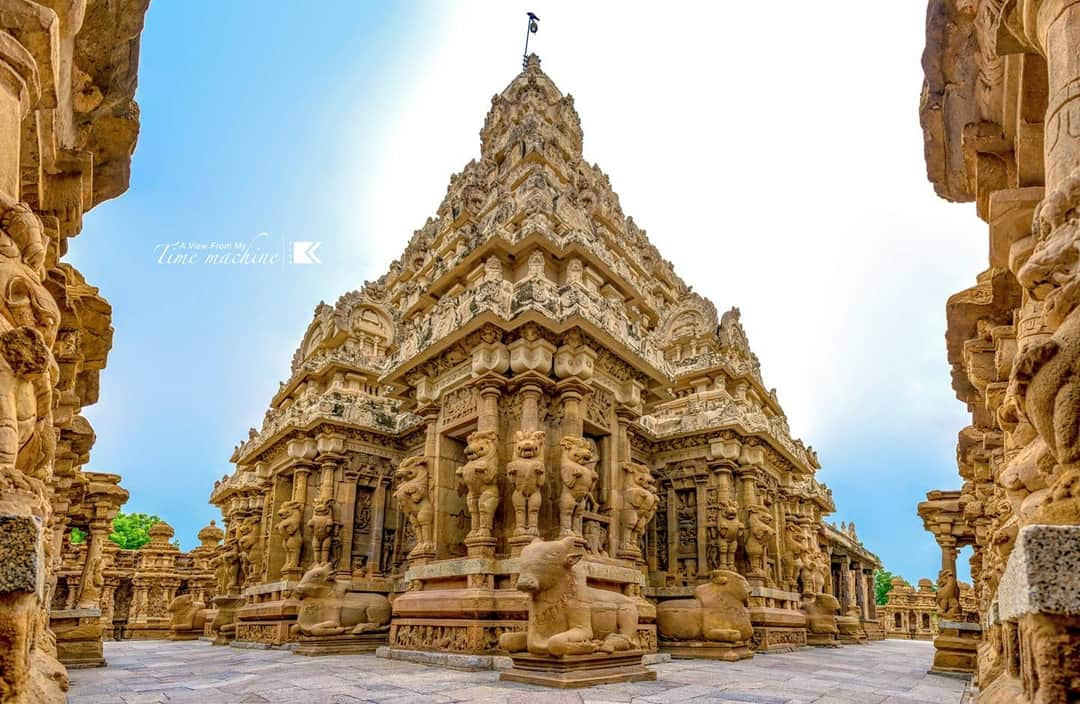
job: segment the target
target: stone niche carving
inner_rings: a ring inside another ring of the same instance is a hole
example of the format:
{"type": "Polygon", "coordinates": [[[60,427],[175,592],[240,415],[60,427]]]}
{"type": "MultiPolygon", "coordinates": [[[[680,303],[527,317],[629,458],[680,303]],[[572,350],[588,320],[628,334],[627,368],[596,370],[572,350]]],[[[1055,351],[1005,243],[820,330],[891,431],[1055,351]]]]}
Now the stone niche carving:
{"type": "Polygon", "coordinates": [[[491,538],[494,515],[499,503],[497,434],[489,431],[477,431],[468,436],[465,454],[468,461],[455,471],[458,477],[468,490],[466,500],[470,518],[470,530],[466,538],[491,538]]]}
{"type": "Polygon", "coordinates": [[[513,458],[507,465],[507,474],[513,486],[512,501],[515,517],[514,535],[523,536],[539,536],[538,517],[542,499],[541,489],[546,483],[546,463],[543,456],[546,436],[546,432],[542,430],[528,432],[519,430],[515,435],[513,458]]]}
{"type": "Polygon", "coordinates": [[[297,622],[293,627],[298,634],[306,636],[335,636],[345,634],[383,633],[389,630],[391,610],[389,600],[382,594],[349,592],[345,583],[336,580],[332,565],[325,563],[315,565],[305,573],[293,591],[293,596],[300,600],[297,622]]]}
{"type": "Polygon", "coordinates": [[[418,558],[434,554],[433,531],[434,514],[430,494],[429,474],[430,466],[428,458],[421,456],[407,458],[402,461],[396,473],[398,486],[394,494],[401,509],[408,519],[416,536],[416,545],[410,553],[410,558],[418,558]]]}
{"type": "Polygon", "coordinates": [[[742,575],[729,570],[714,570],[709,582],[695,587],[693,599],[678,599],[663,601],[657,607],[657,621],[663,649],[678,655],[687,655],[733,661],[753,657],[748,644],[753,634],[749,608],[750,585],[742,575]]]}
{"type": "Polygon", "coordinates": [[[582,523],[585,498],[591,491],[597,479],[597,475],[592,465],[594,458],[592,446],[586,438],[567,436],[561,442],[562,454],[560,466],[561,491],[559,500],[560,530],[561,537],[582,535],[582,523]]]}

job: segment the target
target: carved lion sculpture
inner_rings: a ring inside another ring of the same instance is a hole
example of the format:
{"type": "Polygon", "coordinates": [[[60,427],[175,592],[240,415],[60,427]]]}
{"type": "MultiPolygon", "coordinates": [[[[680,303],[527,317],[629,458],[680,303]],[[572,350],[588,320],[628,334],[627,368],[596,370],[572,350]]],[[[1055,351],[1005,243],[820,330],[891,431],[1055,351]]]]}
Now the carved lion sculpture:
{"type": "Polygon", "coordinates": [[[659,503],[659,498],[655,491],[656,484],[648,467],[628,461],[623,467],[627,480],[627,485],[623,492],[624,506],[622,513],[623,532],[621,549],[628,553],[640,555],[640,543],[649,522],[655,514],[659,503]]]}
{"type": "Polygon", "coordinates": [[[519,559],[520,570],[516,587],[530,595],[528,628],[526,632],[508,632],[500,636],[499,647],[510,652],[528,651],[534,654],[557,656],[588,654],[598,651],[609,652],[633,649],[638,622],[637,606],[631,598],[622,594],[586,586],[584,575],[575,573],[574,567],[583,557],[572,536],[554,541],[535,540],[523,549],[519,559]]]}
{"type": "Polygon", "coordinates": [[[330,498],[316,500],[312,517],[307,523],[312,532],[312,547],[315,554],[314,559],[316,563],[329,562],[335,527],[333,515],[333,508],[334,500],[330,498]]]}
{"type": "Polygon", "coordinates": [[[784,544],[784,551],[782,557],[783,579],[787,588],[794,589],[804,566],[804,556],[808,551],[807,536],[802,526],[793,521],[789,520],[785,524],[785,528],[783,536],[784,544]]]}
{"type": "Polygon", "coordinates": [[[720,513],[717,523],[717,532],[719,552],[719,568],[723,570],[731,570],[735,568],[735,558],[740,534],[742,530],[742,524],[738,517],[738,505],[733,501],[729,500],[720,505],[720,513]]]}
{"type": "Polygon", "coordinates": [[[303,539],[303,535],[301,530],[303,507],[298,501],[285,501],[280,507],[277,514],[279,519],[276,528],[283,538],[285,557],[283,569],[299,568],[303,539]]]}
{"type": "Polygon", "coordinates": [[[710,582],[696,587],[694,599],[678,599],[661,602],[657,607],[657,623],[663,640],[708,641],[740,645],[745,645],[753,635],[749,612],[750,585],[745,578],[735,572],[727,570],[713,570],[710,582]]]}
{"type": "Polygon", "coordinates": [[[959,620],[962,616],[962,611],[959,600],[959,593],[957,581],[952,570],[944,569],[939,572],[937,598],[939,612],[943,617],[952,620],[959,620]]]}
{"type": "Polygon", "coordinates": [[[754,506],[749,509],[747,529],[744,536],[744,548],[750,567],[751,575],[762,575],[767,574],[767,566],[768,545],[775,532],[772,523],[772,516],[764,507],[754,506]]]}
{"type": "Polygon", "coordinates": [[[561,490],[559,502],[561,537],[581,535],[584,500],[591,490],[597,479],[597,475],[591,464],[594,458],[592,447],[588,440],[580,437],[566,436],[561,442],[562,454],[560,468],[561,490]]]}
{"type": "Polygon", "coordinates": [[[355,634],[388,631],[391,615],[391,607],[387,598],[381,594],[349,592],[345,583],[336,581],[334,571],[330,563],[315,564],[306,572],[293,590],[293,596],[301,601],[294,633],[310,636],[328,636],[349,633],[355,634]]]}
{"type": "Polygon", "coordinates": [[[410,557],[434,550],[432,530],[434,514],[430,495],[428,458],[421,456],[415,456],[404,459],[396,472],[397,488],[394,493],[400,508],[412,524],[417,540],[416,545],[410,553],[410,557]]]}
{"type": "Polygon", "coordinates": [[[545,430],[516,432],[512,459],[507,466],[507,473],[513,485],[512,501],[515,514],[514,535],[538,535],[538,514],[542,499],[541,490],[546,480],[546,469],[543,452],[546,435],[545,430]]]}
{"type": "Polygon", "coordinates": [[[170,630],[175,633],[188,632],[197,632],[201,634],[206,620],[206,608],[203,602],[195,600],[191,594],[184,594],[174,598],[167,607],[170,615],[170,630]]]}
{"type": "Polygon", "coordinates": [[[238,542],[244,577],[250,582],[256,582],[262,567],[262,552],[259,541],[259,537],[261,520],[259,516],[252,516],[243,520],[238,529],[238,542]]]}
{"type": "Polygon", "coordinates": [[[468,436],[465,452],[468,461],[456,470],[456,474],[468,489],[466,500],[471,522],[471,529],[467,537],[491,537],[494,514],[498,506],[499,495],[497,482],[498,466],[497,435],[490,431],[477,431],[468,436]]]}

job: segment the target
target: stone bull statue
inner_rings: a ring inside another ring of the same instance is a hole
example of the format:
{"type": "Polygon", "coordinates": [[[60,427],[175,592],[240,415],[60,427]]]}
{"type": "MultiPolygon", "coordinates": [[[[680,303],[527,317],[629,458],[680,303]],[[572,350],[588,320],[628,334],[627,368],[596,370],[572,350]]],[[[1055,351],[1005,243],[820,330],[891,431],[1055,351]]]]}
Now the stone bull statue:
{"type": "Polygon", "coordinates": [[[754,635],[749,613],[750,586],[745,578],[735,572],[724,570],[714,570],[710,582],[696,587],[694,598],[663,601],[657,607],[657,621],[662,640],[703,641],[743,645],[754,635]]]}
{"type": "Polygon", "coordinates": [[[345,583],[336,581],[333,566],[329,563],[315,564],[306,572],[293,590],[293,596],[301,600],[297,623],[292,626],[293,632],[308,636],[325,636],[379,632],[388,630],[391,616],[391,607],[387,598],[381,594],[349,592],[345,583]]]}
{"type": "Polygon", "coordinates": [[[521,551],[517,589],[530,594],[528,628],[526,632],[507,632],[500,637],[499,647],[510,652],[528,651],[533,654],[557,656],[590,654],[599,651],[610,653],[634,649],[638,620],[637,606],[631,598],[618,593],[586,586],[584,575],[575,573],[574,567],[583,557],[572,536],[554,541],[535,540],[521,551]]]}
{"type": "Polygon", "coordinates": [[[206,621],[207,611],[203,602],[195,600],[191,594],[184,594],[174,598],[167,607],[170,615],[170,631],[177,636],[188,634],[202,635],[206,621]]]}

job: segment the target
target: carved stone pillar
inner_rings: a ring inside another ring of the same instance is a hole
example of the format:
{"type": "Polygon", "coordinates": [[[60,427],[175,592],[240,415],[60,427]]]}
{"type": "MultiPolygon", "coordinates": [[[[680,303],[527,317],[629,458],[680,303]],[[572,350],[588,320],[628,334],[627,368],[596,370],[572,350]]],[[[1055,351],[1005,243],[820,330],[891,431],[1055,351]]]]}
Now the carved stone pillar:
{"type": "Polygon", "coordinates": [[[389,573],[390,565],[380,565],[381,551],[385,523],[385,519],[387,491],[390,484],[390,476],[380,475],[377,481],[372,498],[372,505],[371,532],[367,563],[367,575],[372,576],[380,572],[389,573]]]}
{"type": "Polygon", "coordinates": [[[83,609],[95,609],[100,607],[101,590],[103,586],[102,563],[102,550],[111,528],[110,522],[101,520],[95,520],[90,523],[87,539],[87,552],[79,591],[78,608],[83,609]]]}
{"type": "Polygon", "coordinates": [[[354,535],[358,471],[347,467],[343,471],[341,481],[336,484],[334,496],[336,509],[338,513],[340,545],[337,563],[337,572],[339,576],[351,576],[353,569],[352,558],[354,535]]]}
{"type": "Polygon", "coordinates": [[[709,530],[708,521],[708,499],[706,487],[707,476],[695,476],[695,485],[697,530],[697,562],[699,575],[708,576],[710,572],[707,555],[709,530]]]}

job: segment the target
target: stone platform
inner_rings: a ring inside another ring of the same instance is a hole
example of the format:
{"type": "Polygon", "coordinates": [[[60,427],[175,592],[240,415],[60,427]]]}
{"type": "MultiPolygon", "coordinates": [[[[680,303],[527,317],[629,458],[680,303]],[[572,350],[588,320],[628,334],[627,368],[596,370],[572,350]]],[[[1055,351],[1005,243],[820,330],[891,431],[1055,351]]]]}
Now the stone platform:
{"type": "Polygon", "coordinates": [[[105,643],[106,668],[72,671],[69,704],[141,704],[164,702],[211,704],[241,704],[247,702],[361,703],[452,702],[481,701],[496,704],[619,702],[638,704],[906,704],[959,704],[966,682],[926,673],[934,647],[928,642],[888,640],[862,646],[831,649],[803,649],[791,653],[773,654],[733,663],[699,660],[678,660],[649,666],[657,673],[657,681],[604,685],[582,690],[563,691],[500,680],[498,671],[465,672],[361,655],[300,657],[283,650],[250,650],[213,647],[207,642],[127,641],[105,643]]]}

